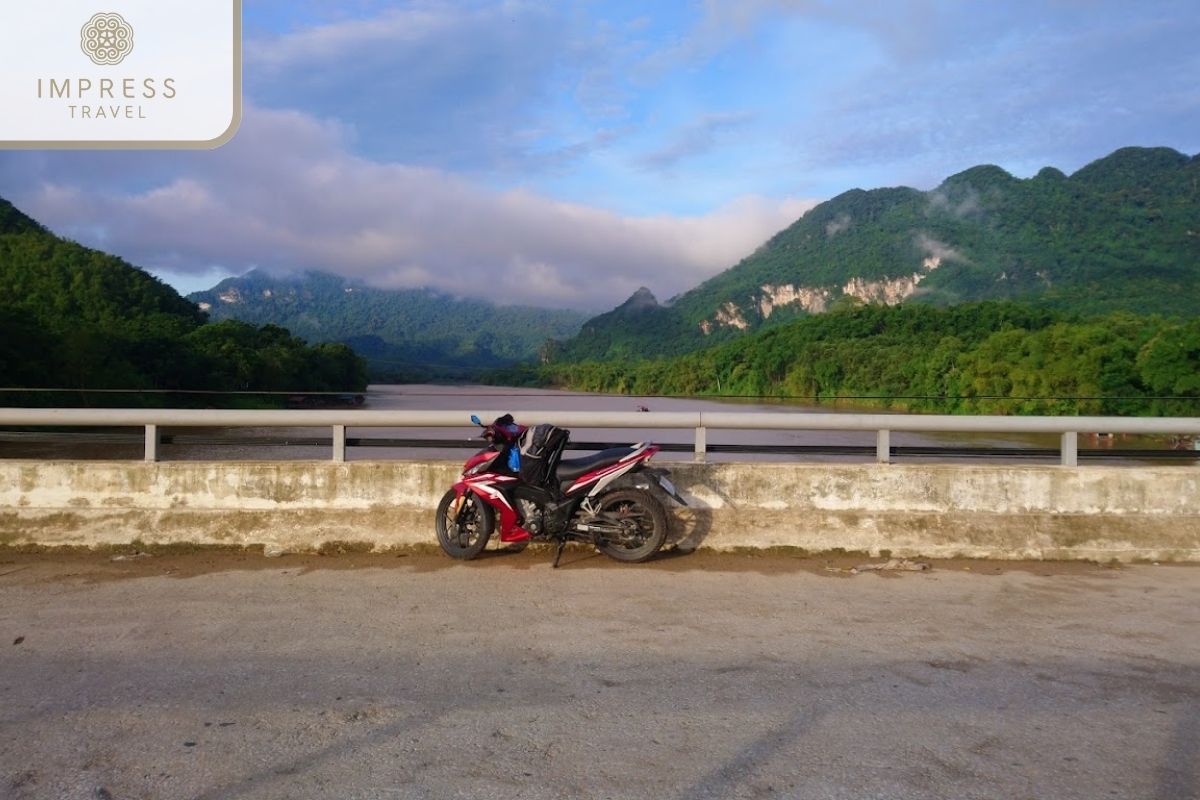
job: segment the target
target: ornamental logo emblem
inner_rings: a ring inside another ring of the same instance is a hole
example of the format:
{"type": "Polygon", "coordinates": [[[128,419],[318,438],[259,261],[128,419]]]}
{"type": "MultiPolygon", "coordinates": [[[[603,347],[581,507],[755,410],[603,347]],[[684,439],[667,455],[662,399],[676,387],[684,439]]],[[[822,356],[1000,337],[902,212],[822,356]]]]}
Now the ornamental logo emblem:
{"type": "Polygon", "coordinates": [[[133,29],[121,15],[116,13],[97,13],[81,28],[81,49],[96,65],[113,65],[121,63],[133,48],[133,29]]]}

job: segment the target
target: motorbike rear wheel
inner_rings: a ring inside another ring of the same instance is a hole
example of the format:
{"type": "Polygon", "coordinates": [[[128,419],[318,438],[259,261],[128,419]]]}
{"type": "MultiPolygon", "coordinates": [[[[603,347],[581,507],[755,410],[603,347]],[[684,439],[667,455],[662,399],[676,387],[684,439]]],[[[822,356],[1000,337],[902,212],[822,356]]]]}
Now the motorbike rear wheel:
{"type": "Polygon", "coordinates": [[[612,532],[601,532],[596,535],[596,546],[604,554],[616,560],[629,563],[643,562],[652,557],[664,543],[668,530],[668,519],[666,510],[656,497],[644,489],[620,489],[602,495],[598,500],[600,522],[605,525],[612,524],[616,529],[612,532]]]}
{"type": "Polygon", "coordinates": [[[440,501],[436,514],[436,529],[439,544],[445,553],[453,558],[464,560],[473,559],[484,550],[495,527],[495,516],[491,507],[484,503],[472,492],[467,491],[456,519],[449,518],[456,495],[453,490],[449,490],[440,501]]]}

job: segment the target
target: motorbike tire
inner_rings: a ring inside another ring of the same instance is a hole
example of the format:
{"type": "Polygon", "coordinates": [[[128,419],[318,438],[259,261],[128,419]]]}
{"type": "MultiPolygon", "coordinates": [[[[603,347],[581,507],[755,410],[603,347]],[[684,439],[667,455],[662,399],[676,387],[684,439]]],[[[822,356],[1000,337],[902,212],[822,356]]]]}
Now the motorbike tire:
{"type": "Polygon", "coordinates": [[[618,489],[598,497],[599,515],[607,519],[630,523],[637,528],[619,541],[602,535],[597,537],[596,546],[602,553],[616,560],[629,563],[636,563],[648,560],[662,547],[668,532],[668,516],[663,504],[649,491],[642,489],[618,489]]]}
{"type": "Polygon", "coordinates": [[[467,492],[457,519],[453,521],[449,518],[449,511],[456,497],[454,490],[449,490],[440,501],[436,514],[436,527],[438,542],[445,553],[454,559],[467,560],[475,558],[485,549],[495,526],[495,515],[493,509],[481,500],[472,492],[467,492]]]}

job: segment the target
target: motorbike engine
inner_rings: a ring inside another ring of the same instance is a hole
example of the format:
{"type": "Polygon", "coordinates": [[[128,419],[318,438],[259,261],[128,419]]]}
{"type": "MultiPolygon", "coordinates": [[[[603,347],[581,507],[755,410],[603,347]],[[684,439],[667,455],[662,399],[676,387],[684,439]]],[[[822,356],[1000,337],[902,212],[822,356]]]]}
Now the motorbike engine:
{"type": "Polygon", "coordinates": [[[518,510],[522,520],[521,524],[531,535],[539,535],[543,530],[543,514],[541,509],[535,502],[518,497],[517,502],[518,510]]]}

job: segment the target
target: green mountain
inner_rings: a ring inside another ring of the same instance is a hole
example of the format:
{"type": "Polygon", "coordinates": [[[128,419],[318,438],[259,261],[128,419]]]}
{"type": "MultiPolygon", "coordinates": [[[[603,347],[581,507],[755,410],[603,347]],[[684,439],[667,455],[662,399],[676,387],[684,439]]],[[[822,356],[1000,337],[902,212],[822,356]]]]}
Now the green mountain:
{"type": "Polygon", "coordinates": [[[923,412],[1009,414],[1197,415],[1200,411],[1200,317],[1182,320],[1115,312],[1099,316],[1082,316],[1024,304],[991,301],[942,307],[924,304],[846,306],[772,327],[703,350],[671,358],[553,363],[495,374],[496,383],[552,384],[579,391],[678,396],[712,395],[786,399],[810,404],[843,403],[923,412]]]}
{"type": "Polygon", "coordinates": [[[931,192],[900,188],[849,191],[815,207],[738,264],[662,306],[640,293],[617,309],[583,323],[581,335],[552,349],[557,360],[568,361],[673,355],[694,351],[752,332],[850,303],[893,304],[919,302],[945,306],[969,301],[1010,300],[1079,313],[1126,311],[1187,316],[1200,315],[1200,156],[1189,157],[1167,148],[1124,148],[1067,176],[1049,167],[1030,179],[1018,179],[996,166],[977,166],[949,178],[931,192]]]}
{"type": "Polygon", "coordinates": [[[486,368],[534,358],[547,340],[575,335],[585,315],[579,312],[519,306],[497,306],[483,301],[457,298],[431,289],[384,290],[325,273],[309,272],[299,276],[276,277],[256,270],[242,277],[226,279],[210,290],[188,296],[215,319],[236,319],[256,324],[278,324],[312,341],[347,343],[368,361],[375,380],[417,380],[435,377],[466,377],[486,368]]]}
{"type": "Polygon", "coordinates": [[[259,328],[235,322],[208,324],[202,311],[161,281],[117,257],[60,238],[0,198],[0,388],[70,389],[73,395],[0,393],[0,403],[68,403],[77,398],[90,403],[156,402],[149,396],[125,395],[106,397],[86,394],[96,389],[175,390],[352,391],[365,387],[365,368],[347,347],[326,345],[310,347],[278,327],[259,328]]]}

